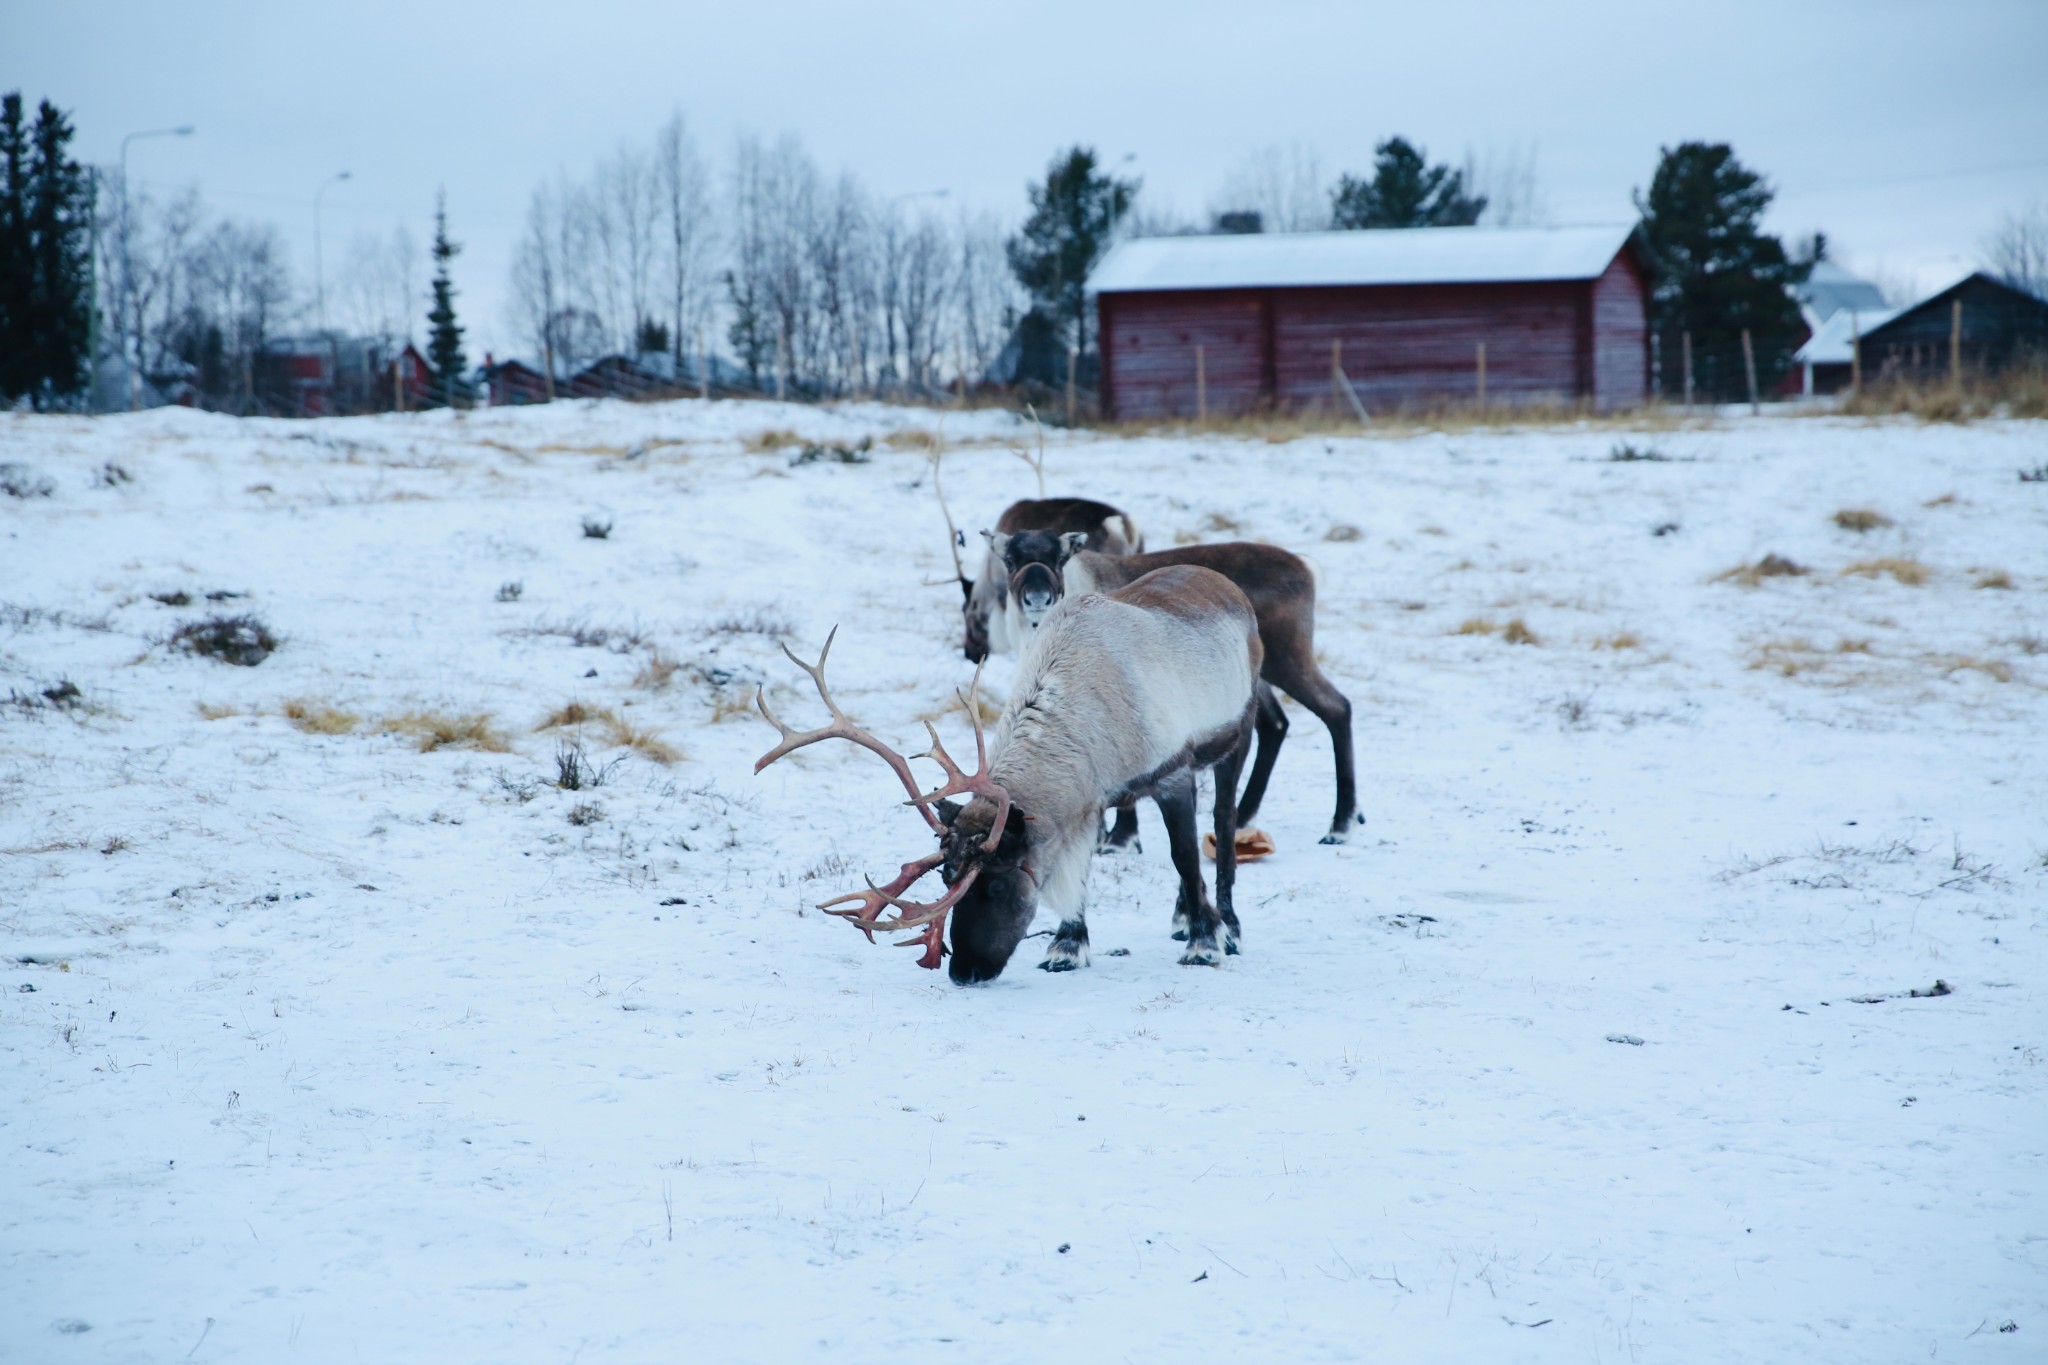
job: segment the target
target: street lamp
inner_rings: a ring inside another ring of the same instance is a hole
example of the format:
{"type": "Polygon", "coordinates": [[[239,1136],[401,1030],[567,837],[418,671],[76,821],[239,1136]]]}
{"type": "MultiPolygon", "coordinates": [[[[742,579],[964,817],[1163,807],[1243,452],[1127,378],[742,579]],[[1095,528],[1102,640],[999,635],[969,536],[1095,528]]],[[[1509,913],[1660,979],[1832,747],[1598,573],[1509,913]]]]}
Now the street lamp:
{"type": "Polygon", "coordinates": [[[322,259],[321,213],[321,200],[325,190],[334,184],[352,179],[349,170],[337,173],[322,183],[316,191],[314,204],[315,216],[316,292],[316,315],[319,330],[324,334],[327,330],[324,309],[324,269],[322,259]]]}
{"type": "Polygon", "coordinates": [[[120,143],[121,217],[120,235],[122,316],[119,332],[128,384],[130,411],[139,408],[139,378],[136,365],[140,348],[140,336],[132,338],[135,355],[131,355],[127,328],[133,303],[132,282],[132,259],[130,253],[130,207],[127,168],[128,145],[134,140],[167,136],[187,137],[196,131],[191,124],[176,127],[139,131],[125,135],[120,143]]]}

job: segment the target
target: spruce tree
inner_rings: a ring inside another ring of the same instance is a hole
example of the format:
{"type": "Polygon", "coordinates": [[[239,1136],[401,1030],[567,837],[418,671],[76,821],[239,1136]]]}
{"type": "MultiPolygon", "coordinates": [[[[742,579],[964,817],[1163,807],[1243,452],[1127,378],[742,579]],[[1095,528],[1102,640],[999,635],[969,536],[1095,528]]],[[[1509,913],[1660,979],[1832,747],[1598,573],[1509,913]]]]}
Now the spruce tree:
{"type": "MultiPolygon", "coordinates": [[[[1093,149],[1077,146],[1053,159],[1043,184],[1028,187],[1032,211],[1019,233],[1008,241],[1007,254],[1013,273],[1033,300],[1033,311],[1063,334],[1068,343],[1085,355],[1090,348],[1086,279],[1109,245],[1115,229],[1130,210],[1140,184],[1134,180],[1121,180],[1100,171],[1093,149]]],[[[1031,375],[1041,380],[1054,381],[1054,376],[1031,375]]]]}
{"type": "Polygon", "coordinates": [[[32,138],[25,208],[32,265],[27,303],[33,350],[33,382],[38,405],[78,392],[87,382],[91,308],[89,185],[84,171],[67,153],[73,130],[63,114],[45,99],[40,105],[32,138]]]}
{"type": "Polygon", "coordinates": [[[1691,142],[1663,150],[1648,194],[1636,194],[1644,238],[1655,272],[1650,304],[1651,324],[1658,337],[1664,393],[1683,392],[1683,337],[1690,332],[1696,390],[1711,400],[1732,401],[1746,396],[1747,384],[1740,336],[1746,328],[1751,336],[1759,389],[1768,391],[1789,367],[1803,327],[1791,287],[1804,280],[1812,264],[1791,262],[1780,240],[1761,231],[1760,220],[1775,194],[1760,175],[1740,165],[1728,145],[1691,142]]]}
{"type": "Polygon", "coordinates": [[[29,145],[23,122],[21,95],[17,91],[0,98],[0,402],[11,402],[31,389],[35,346],[30,328],[33,262],[28,225],[29,145]]]}
{"type": "Polygon", "coordinates": [[[454,302],[455,291],[450,275],[450,263],[462,248],[447,236],[444,190],[437,199],[436,232],[432,248],[435,270],[432,286],[434,304],[427,317],[430,325],[428,360],[433,375],[432,390],[436,400],[448,406],[469,407],[473,399],[462,342],[463,329],[457,324],[454,302]]]}
{"type": "Polygon", "coordinates": [[[1487,197],[1466,194],[1463,173],[1446,165],[1429,166],[1425,153],[1397,135],[1377,146],[1374,173],[1370,180],[1344,175],[1332,195],[1334,226],[1343,229],[1473,226],[1487,205],[1487,197]]]}

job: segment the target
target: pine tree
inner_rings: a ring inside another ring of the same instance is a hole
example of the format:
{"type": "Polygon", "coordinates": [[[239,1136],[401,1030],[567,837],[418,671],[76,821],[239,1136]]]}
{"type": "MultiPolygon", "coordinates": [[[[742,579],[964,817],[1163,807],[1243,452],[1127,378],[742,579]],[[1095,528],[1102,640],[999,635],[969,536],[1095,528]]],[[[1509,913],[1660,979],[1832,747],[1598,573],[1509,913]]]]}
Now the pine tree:
{"type": "Polygon", "coordinates": [[[432,248],[435,270],[432,286],[434,303],[427,319],[430,325],[428,360],[433,374],[432,393],[438,401],[448,406],[467,407],[474,401],[462,344],[463,330],[457,323],[454,301],[455,291],[450,275],[450,263],[462,248],[447,236],[444,190],[437,199],[436,232],[432,248]]]}
{"type": "Polygon", "coordinates": [[[63,114],[46,100],[41,102],[32,138],[26,205],[27,235],[32,264],[27,303],[33,350],[33,380],[38,404],[78,392],[86,384],[91,311],[89,185],[84,170],[66,152],[74,131],[63,114]]]}
{"type": "Polygon", "coordinates": [[[0,402],[10,403],[32,388],[35,347],[30,326],[33,262],[28,225],[27,203],[29,192],[29,145],[23,122],[21,95],[16,92],[0,97],[0,402]]]}
{"type": "MultiPolygon", "coordinates": [[[[1006,248],[1013,273],[1033,300],[1033,311],[1055,327],[1077,351],[1087,354],[1090,343],[1085,285],[1089,274],[1108,247],[1115,229],[1130,210],[1140,183],[1121,180],[1099,171],[1094,150],[1077,145],[1052,160],[1044,184],[1028,187],[1033,212],[1006,248]]],[[[1029,377],[1051,380],[1053,376],[1035,375],[1029,377]]]]}
{"type": "Polygon", "coordinates": [[[1369,181],[1345,174],[1332,194],[1334,226],[1344,229],[1473,226],[1487,205],[1487,197],[1466,194],[1463,173],[1446,165],[1429,166],[1425,153],[1397,135],[1377,146],[1374,173],[1369,181]]]}
{"type": "Polygon", "coordinates": [[[1812,264],[1790,262],[1781,241],[1760,231],[1760,220],[1775,194],[1760,175],[1740,165],[1728,145],[1691,142],[1663,150],[1649,192],[1635,197],[1656,275],[1650,301],[1651,325],[1658,336],[1665,393],[1683,392],[1683,336],[1690,332],[1696,389],[1712,401],[1744,398],[1747,384],[1740,338],[1746,328],[1751,335],[1759,390],[1769,390],[1788,367],[1803,328],[1791,287],[1804,280],[1812,264]]]}

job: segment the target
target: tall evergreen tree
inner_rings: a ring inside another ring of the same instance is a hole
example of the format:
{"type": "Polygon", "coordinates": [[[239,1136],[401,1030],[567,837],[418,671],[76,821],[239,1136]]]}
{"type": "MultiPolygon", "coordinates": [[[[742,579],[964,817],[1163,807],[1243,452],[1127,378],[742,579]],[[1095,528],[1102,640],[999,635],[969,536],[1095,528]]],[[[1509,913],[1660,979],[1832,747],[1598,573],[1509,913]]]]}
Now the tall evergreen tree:
{"type": "Polygon", "coordinates": [[[1068,343],[1084,354],[1090,350],[1086,279],[1109,246],[1114,230],[1130,210],[1139,187],[1137,180],[1122,180],[1100,171],[1094,150],[1079,145],[1053,158],[1043,184],[1028,187],[1032,212],[1017,235],[1006,244],[1012,272],[1033,300],[1032,311],[1064,335],[1068,343]]]}
{"type": "Polygon", "coordinates": [[[1463,173],[1446,165],[1429,166],[1425,153],[1397,135],[1378,145],[1371,180],[1344,175],[1332,195],[1334,226],[1349,229],[1471,226],[1487,206],[1487,197],[1466,194],[1463,173]]]}
{"type": "Polygon", "coordinates": [[[1780,240],[1761,231],[1760,220],[1775,194],[1761,176],[1741,165],[1728,145],[1689,142],[1663,150],[1648,193],[1635,196],[1655,274],[1650,303],[1651,324],[1658,336],[1664,393],[1683,392],[1683,336],[1690,332],[1697,391],[1712,401],[1744,398],[1747,384],[1740,337],[1746,328],[1751,335],[1759,388],[1768,391],[1788,368],[1803,327],[1791,288],[1805,279],[1812,262],[1791,262],[1780,240]]]}
{"type": "Polygon", "coordinates": [[[461,248],[447,236],[444,190],[437,199],[436,231],[431,253],[436,266],[432,287],[434,304],[427,317],[430,325],[428,360],[433,374],[432,389],[437,401],[450,406],[469,407],[473,399],[462,342],[463,330],[457,323],[454,301],[455,291],[450,274],[450,264],[461,248]]]}
{"type": "Polygon", "coordinates": [[[12,92],[0,98],[0,402],[11,402],[33,387],[35,345],[30,326],[33,271],[33,254],[28,226],[29,148],[20,93],[12,92]]]}
{"type": "Polygon", "coordinates": [[[91,311],[89,182],[83,169],[67,153],[73,130],[62,112],[45,99],[40,105],[31,143],[26,215],[32,264],[28,308],[34,348],[35,386],[38,404],[78,392],[86,384],[91,311]]]}

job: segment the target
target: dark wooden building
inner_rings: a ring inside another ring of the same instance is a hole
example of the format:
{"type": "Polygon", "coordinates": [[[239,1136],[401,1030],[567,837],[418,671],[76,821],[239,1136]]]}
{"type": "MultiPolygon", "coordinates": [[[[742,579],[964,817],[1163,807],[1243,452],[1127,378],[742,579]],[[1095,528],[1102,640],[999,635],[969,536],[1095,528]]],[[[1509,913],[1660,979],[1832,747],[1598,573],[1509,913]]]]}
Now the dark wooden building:
{"type": "Polygon", "coordinates": [[[1950,369],[1952,340],[1959,343],[1959,360],[1964,374],[1998,373],[2019,364],[2048,362],[2048,302],[1978,271],[1868,330],[1860,338],[1862,376],[1866,383],[1888,379],[1946,380],[1950,369]]]}
{"type": "Polygon", "coordinates": [[[1369,412],[1477,401],[1505,405],[1579,401],[1604,411],[1643,403],[1649,383],[1648,278],[1631,226],[1550,229],[1449,228],[1143,238],[1118,245],[1089,282],[1098,299],[1102,402],[1105,416],[1134,420],[1349,404],[1345,383],[1369,412]]]}

